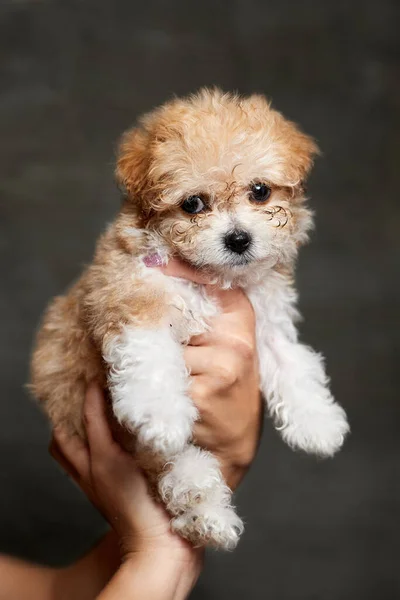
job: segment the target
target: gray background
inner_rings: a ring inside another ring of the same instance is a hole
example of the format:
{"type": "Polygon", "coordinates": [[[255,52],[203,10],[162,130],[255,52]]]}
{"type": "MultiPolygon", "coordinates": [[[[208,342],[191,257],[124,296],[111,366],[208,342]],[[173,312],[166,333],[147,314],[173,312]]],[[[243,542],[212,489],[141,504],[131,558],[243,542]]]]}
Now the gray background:
{"type": "Polygon", "coordinates": [[[246,92],[260,91],[273,98],[275,105],[317,138],[324,153],[309,184],[318,219],[312,244],[302,252],[298,274],[303,315],[302,337],[325,353],[335,395],[348,411],[353,433],[339,457],[325,462],[289,451],[267,422],[259,457],[236,499],[248,526],[242,542],[234,554],[209,556],[207,569],[193,595],[194,599],[353,600],[392,600],[400,597],[400,491],[399,487],[400,415],[397,379],[399,351],[399,185],[396,173],[399,157],[398,2],[387,0],[273,0],[240,0],[230,1],[150,0],[3,1],[0,7],[1,93],[0,102],[1,269],[0,278],[0,550],[59,565],[78,556],[104,529],[101,519],[47,456],[48,425],[23,390],[34,328],[49,297],[62,291],[91,257],[95,239],[120,204],[113,180],[114,147],[118,136],[142,112],[176,94],[189,92],[206,83],[246,92]]]}

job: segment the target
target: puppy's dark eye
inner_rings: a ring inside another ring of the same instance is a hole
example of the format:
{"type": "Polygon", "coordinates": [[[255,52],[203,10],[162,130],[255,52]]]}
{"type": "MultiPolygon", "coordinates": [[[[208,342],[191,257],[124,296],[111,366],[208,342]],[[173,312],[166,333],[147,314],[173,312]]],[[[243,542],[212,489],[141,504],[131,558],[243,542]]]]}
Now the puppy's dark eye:
{"type": "Polygon", "coordinates": [[[186,212],[190,214],[197,214],[203,211],[207,207],[201,197],[197,195],[193,195],[188,198],[182,203],[181,208],[186,212]]]}
{"type": "Polygon", "coordinates": [[[263,202],[267,201],[271,194],[271,188],[264,183],[253,183],[251,186],[251,194],[250,199],[256,202],[263,202]]]}

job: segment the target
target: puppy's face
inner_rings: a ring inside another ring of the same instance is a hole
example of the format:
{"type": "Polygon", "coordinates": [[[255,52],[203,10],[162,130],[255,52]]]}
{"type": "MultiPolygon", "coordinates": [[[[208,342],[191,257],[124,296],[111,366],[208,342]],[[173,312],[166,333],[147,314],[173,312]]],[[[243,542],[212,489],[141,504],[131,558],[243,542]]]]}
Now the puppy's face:
{"type": "Polygon", "coordinates": [[[303,183],[312,164],[312,159],[317,150],[314,142],[269,106],[265,99],[259,96],[241,98],[216,91],[203,90],[197,95],[185,100],[176,100],[143,117],[140,128],[127,133],[123,140],[117,168],[117,176],[126,189],[128,206],[139,207],[144,226],[158,233],[173,251],[197,267],[205,267],[221,273],[239,273],[260,262],[269,266],[290,264],[294,259],[298,245],[305,240],[311,221],[311,215],[304,206],[303,183]]]}

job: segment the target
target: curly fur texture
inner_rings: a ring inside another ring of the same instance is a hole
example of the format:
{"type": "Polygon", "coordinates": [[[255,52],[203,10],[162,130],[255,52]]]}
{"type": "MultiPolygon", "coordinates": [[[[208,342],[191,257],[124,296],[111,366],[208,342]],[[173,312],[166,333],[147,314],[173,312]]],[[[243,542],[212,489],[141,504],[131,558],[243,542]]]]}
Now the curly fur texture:
{"type": "Polygon", "coordinates": [[[207,544],[226,549],[235,547],[244,526],[231,504],[231,494],[222,477],[216,458],[191,444],[192,427],[198,414],[190,398],[190,380],[183,360],[182,347],[193,335],[207,330],[209,318],[219,311],[202,286],[167,276],[149,266],[153,257],[166,262],[173,254],[208,272],[221,287],[240,286],[246,290],[255,310],[262,392],[284,440],[292,447],[330,457],[340,448],[348,428],[344,411],[332,399],[321,356],[298,342],[296,328],[296,296],[291,279],[299,246],[306,241],[313,218],[305,203],[303,187],[317,149],[315,142],[282,116],[262,96],[241,97],[206,88],[190,98],[176,99],[140,119],[139,125],[123,135],[115,173],[124,193],[124,203],[117,217],[98,242],[94,260],[67,294],[51,302],[38,335],[32,361],[32,388],[54,424],[63,424],[73,434],[83,435],[82,408],[86,383],[95,378],[109,390],[115,417],[133,434],[139,459],[158,483],[158,493],[172,516],[172,528],[196,544],[207,544]],[[226,247],[225,236],[236,230],[246,231],[252,240],[245,252],[237,253],[226,247]],[[181,208],[185,198],[200,195],[206,208],[198,214],[189,214],[181,208]],[[250,186],[264,182],[272,191],[266,202],[254,202],[250,186]]]}

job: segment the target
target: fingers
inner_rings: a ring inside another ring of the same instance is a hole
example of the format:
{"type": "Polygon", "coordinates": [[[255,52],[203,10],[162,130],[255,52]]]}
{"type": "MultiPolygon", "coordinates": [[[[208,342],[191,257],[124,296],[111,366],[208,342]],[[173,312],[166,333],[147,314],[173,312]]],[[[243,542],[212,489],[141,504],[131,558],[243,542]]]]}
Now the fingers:
{"type": "Polygon", "coordinates": [[[65,472],[75,480],[77,480],[79,473],[71,463],[67,460],[54,436],[53,436],[50,442],[48,450],[50,454],[54,459],[62,468],[65,472]]]}
{"type": "Polygon", "coordinates": [[[210,284],[212,280],[212,276],[195,268],[181,260],[176,258],[174,258],[169,261],[167,265],[164,265],[160,268],[162,272],[169,276],[177,277],[189,280],[195,283],[202,284],[210,284]]]}
{"type": "Polygon", "coordinates": [[[236,327],[232,323],[229,331],[224,323],[224,327],[219,327],[217,322],[215,329],[206,333],[194,336],[190,340],[189,345],[185,348],[184,353],[190,362],[188,365],[193,375],[199,372],[196,365],[196,358],[198,355],[200,361],[200,353],[197,354],[196,350],[206,349],[210,356],[208,363],[213,371],[214,362],[214,358],[218,363],[222,360],[234,361],[236,366],[240,366],[243,360],[242,368],[255,358],[256,350],[256,344],[254,332],[247,330],[243,327],[236,327]]]}
{"type": "Polygon", "coordinates": [[[49,447],[49,451],[52,456],[72,478],[76,481],[81,478],[85,478],[89,472],[89,453],[84,441],[77,435],[71,435],[66,432],[60,427],[56,427],[53,432],[53,437],[49,447]]]}
{"type": "Polygon", "coordinates": [[[220,383],[221,387],[228,386],[235,382],[241,376],[244,366],[239,355],[229,348],[209,346],[193,347],[188,346],[184,350],[184,358],[191,375],[197,375],[206,374],[220,383]]]}
{"type": "Polygon", "coordinates": [[[205,332],[205,333],[197,335],[192,336],[192,337],[189,342],[189,346],[187,347],[193,347],[206,346],[211,345],[213,334],[215,332],[205,332]]]}
{"type": "MultiPolygon", "coordinates": [[[[204,418],[208,413],[210,409],[215,411],[216,409],[215,403],[218,390],[215,390],[214,380],[206,375],[199,375],[192,378],[191,384],[189,392],[192,399],[200,415],[200,420],[196,422],[196,425],[204,420],[204,418]]],[[[220,397],[218,394],[218,400],[220,397]]]]}
{"type": "Polygon", "coordinates": [[[194,376],[205,373],[209,370],[210,364],[210,356],[209,349],[205,347],[196,347],[188,346],[184,348],[183,354],[186,366],[188,369],[191,376],[194,376]]]}
{"type": "Polygon", "coordinates": [[[226,289],[222,289],[214,285],[207,285],[206,287],[209,295],[215,298],[222,312],[226,313],[233,312],[237,313],[244,310],[252,312],[252,306],[245,293],[241,288],[226,289]]]}
{"type": "Polygon", "coordinates": [[[90,454],[93,457],[101,455],[101,456],[109,454],[111,449],[117,446],[112,436],[107,418],[106,405],[105,398],[102,390],[97,383],[91,383],[88,388],[86,394],[84,408],[84,418],[90,454]]]}
{"type": "Polygon", "coordinates": [[[213,443],[214,439],[214,433],[212,425],[206,415],[205,420],[201,420],[197,422],[194,426],[193,431],[193,440],[194,444],[203,448],[207,450],[212,450],[213,443]]]}
{"type": "Polygon", "coordinates": [[[104,397],[101,390],[97,384],[91,384],[88,388],[86,395],[84,407],[84,418],[86,429],[88,444],[78,435],[71,435],[60,427],[56,427],[53,432],[53,437],[49,447],[49,451],[52,456],[75,481],[88,479],[90,471],[90,454],[95,454],[109,445],[114,443],[109,429],[105,411],[105,404],[104,397]]]}
{"type": "Polygon", "coordinates": [[[225,347],[233,349],[242,342],[252,344],[255,336],[255,332],[251,322],[243,318],[243,320],[238,312],[230,318],[222,319],[221,317],[217,317],[212,320],[212,329],[200,334],[192,336],[189,341],[189,346],[206,346],[225,347]]]}

